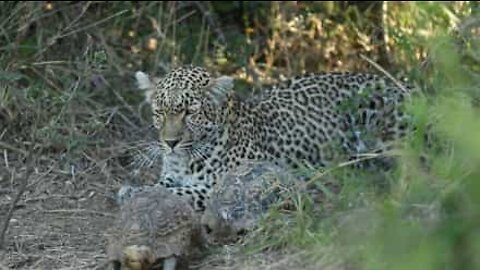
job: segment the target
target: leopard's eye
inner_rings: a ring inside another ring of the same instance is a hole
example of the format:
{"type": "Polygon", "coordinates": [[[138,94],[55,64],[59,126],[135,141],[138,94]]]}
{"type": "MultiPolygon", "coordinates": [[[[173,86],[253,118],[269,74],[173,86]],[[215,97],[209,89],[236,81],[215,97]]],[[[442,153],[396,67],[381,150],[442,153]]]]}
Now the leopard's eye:
{"type": "Polygon", "coordinates": [[[154,126],[158,129],[161,129],[163,125],[164,124],[162,124],[165,118],[165,112],[164,112],[160,110],[155,110],[154,109],[152,119],[153,117],[153,122],[154,126]]]}
{"type": "Polygon", "coordinates": [[[154,113],[154,118],[159,119],[157,120],[163,121],[164,117],[165,119],[165,114],[161,113],[156,113],[155,115],[154,113]]]}
{"type": "Polygon", "coordinates": [[[153,115],[157,117],[163,117],[161,118],[165,117],[166,113],[164,110],[159,109],[155,109],[153,112],[153,115]]]}

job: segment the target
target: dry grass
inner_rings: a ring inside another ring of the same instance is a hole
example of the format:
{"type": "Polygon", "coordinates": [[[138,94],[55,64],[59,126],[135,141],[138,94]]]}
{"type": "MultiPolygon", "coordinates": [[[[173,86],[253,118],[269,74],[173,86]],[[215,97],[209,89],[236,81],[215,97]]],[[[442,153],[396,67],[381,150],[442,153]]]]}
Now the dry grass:
{"type": "MultiPolygon", "coordinates": [[[[14,210],[6,235],[4,249],[0,251],[0,263],[11,269],[93,269],[104,266],[107,229],[111,223],[117,208],[113,198],[115,192],[123,183],[142,184],[153,183],[158,168],[145,166],[141,172],[131,170],[139,167],[132,159],[144,146],[145,136],[150,130],[149,126],[141,128],[139,123],[134,124],[131,116],[126,116],[113,107],[100,114],[96,107],[85,105],[84,109],[65,115],[77,118],[75,125],[81,126],[88,121],[102,119],[101,115],[112,122],[99,129],[95,140],[87,135],[84,147],[68,156],[68,150],[75,141],[67,143],[42,137],[38,143],[28,140],[29,130],[18,130],[14,124],[8,125],[3,131],[2,152],[0,180],[0,216],[6,217],[11,205],[15,204],[14,210]],[[34,145],[37,162],[31,167],[23,157],[28,151],[28,145],[34,145]],[[24,192],[17,202],[13,201],[22,188],[22,180],[27,177],[28,171],[32,171],[24,192]],[[121,131],[127,129],[131,130],[133,125],[137,125],[137,130],[133,132],[121,131]]],[[[28,121],[23,116],[17,115],[19,121],[28,121]]],[[[54,133],[62,129],[53,127],[50,132],[54,133]]],[[[80,128],[78,133],[89,132],[80,128]]]]}
{"type": "MultiPolygon", "coordinates": [[[[107,230],[111,225],[118,208],[111,198],[112,192],[117,189],[120,183],[100,172],[90,172],[86,169],[73,175],[58,168],[56,159],[52,158],[44,161],[44,166],[35,168],[25,193],[17,204],[7,232],[5,249],[0,252],[0,262],[8,269],[106,269],[106,253],[107,230]]],[[[332,258],[332,252],[320,245],[314,254],[304,250],[290,248],[246,254],[241,244],[205,250],[206,254],[192,262],[191,269],[283,269],[343,269],[343,264],[336,258],[332,258]]],[[[0,197],[0,215],[4,217],[14,198],[8,195],[0,197]]],[[[16,190],[15,185],[10,185],[10,175],[4,174],[0,182],[3,190],[16,190]]],[[[15,178],[24,176],[26,167],[11,172],[15,178]]]]}
{"type": "MultiPolygon", "coordinates": [[[[212,70],[233,75],[254,84],[276,81],[280,74],[295,74],[305,71],[364,69],[368,63],[359,58],[360,53],[375,55],[376,46],[361,29],[368,21],[352,22],[349,18],[364,19],[363,14],[350,13],[338,6],[329,12],[330,1],[317,6],[320,13],[297,14],[303,4],[292,2],[282,7],[275,3],[273,9],[252,8],[251,13],[256,15],[247,33],[224,31],[218,27],[223,19],[211,16],[211,6],[192,2],[177,1],[163,4],[151,2],[52,2],[51,6],[44,2],[3,2],[0,6],[0,154],[0,226],[13,207],[0,256],[0,269],[105,269],[105,251],[107,231],[117,210],[112,194],[123,184],[153,183],[158,175],[158,163],[141,164],[146,159],[134,160],[138,153],[142,153],[155,136],[142,94],[135,89],[132,76],[136,70],[145,70],[157,75],[178,64],[190,62],[204,64],[212,70]],[[26,156],[34,150],[35,164],[28,164],[26,156]],[[224,45],[226,39],[229,47],[219,49],[214,43],[224,45]],[[157,41],[155,49],[148,45],[152,39],[157,41]],[[21,183],[26,183],[24,193],[21,183]]],[[[438,234],[422,225],[421,230],[407,229],[404,216],[413,216],[405,208],[430,205],[432,185],[415,192],[410,190],[412,178],[417,177],[415,166],[405,161],[405,176],[398,177],[398,187],[389,198],[399,214],[398,220],[388,215],[385,219],[403,230],[390,232],[398,237],[389,238],[386,232],[379,241],[389,241],[404,254],[417,253],[416,236],[447,243],[431,249],[419,263],[443,260],[438,254],[456,254],[473,250],[453,242],[460,231],[467,240],[478,231],[478,224],[471,225],[471,229],[455,228],[472,220],[468,211],[459,223],[456,213],[469,208],[459,199],[450,223],[440,224],[438,234]],[[403,239],[409,239],[414,245],[404,245],[403,239]]],[[[294,244],[286,245],[281,249],[270,249],[246,255],[241,244],[212,249],[192,264],[193,269],[352,269],[341,254],[327,243],[318,243],[303,249],[294,244]]],[[[420,3],[423,9],[411,3],[392,4],[388,12],[388,22],[400,32],[392,33],[389,46],[399,62],[414,67],[412,72],[435,86],[462,84],[478,97],[478,81],[468,83],[463,72],[449,84],[441,80],[458,71],[459,63],[448,60],[447,72],[426,76],[422,68],[416,68],[417,61],[425,58],[425,27],[415,19],[430,20],[428,30],[445,27],[442,7],[431,3],[420,3]]],[[[394,253],[378,257],[376,242],[371,242],[362,254],[373,261],[380,258],[404,269],[426,269],[412,267],[394,253]]],[[[349,182],[350,193],[343,193],[342,203],[355,206],[356,201],[363,203],[375,196],[363,195],[365,183],[349,182]]],[[[432,174],[429,179],[458,178],[465,175],[464,171],[448,175],[443,169],[454,163],[449,152],[445,159],[437,159],[440,178],[432,174]]],[[[473,50],[469,65],[478,72],[478,50],[473,50]]],[[[458,2],[456,14],[460,18],[469,8],[465,2],[458,2]]],[[[441,50],[440,56],[450,55],[453,50],[441,50]]],[[[353,228],[361,222],[361,218],[353,218],[353,228]]],[[[438,204],[446,194],[432,200],[438,204]]],[[[326,231],[330,233],[337,228],[327,227],[326,231]]],[[[426,218],[422,211],[418,220],[426,218]]],[[[297,229],[303,233],[303,223],[297,229]]],[[[468,23],[459,30],[466,31],[468,23]]],[[[458,194],[466,194],[459,187],[458,194]]],[[[310,239],[298,239],[309,243],[310,239]]]]}
{"type": "MultiPolygon", "coordinates": [[[[56,168],[56,159],[49,159],[50,166],[35,168],[36,173],[32,174],[27,190],[21,200],[17,203],[15,212],[10,222],[7,233],[5,249],[1,254],[1,260],[4,265],[12,269],[92,269],[104,260],[105,230],[112,220],[115,207],[111,204],[106,191],[113,189],[113,184],[104,177],[98,174],[85,174],[85,172],[78,172],[77,178],[73,180],[67,173],[56,168]]],[[[3,217],[13,200],[9,195],[1,197],[0,205],[0,212],[3,217]]],[[[27,168],[23,168],[19,172],[12,170],[13,178],[17,177],[27,168]]],[[[5,175],[0,183],[5,184],[10,182],[9,176],[5,175]]],[[[2,185],[2,189],[16,189],[13,185],[2,185]]]]}

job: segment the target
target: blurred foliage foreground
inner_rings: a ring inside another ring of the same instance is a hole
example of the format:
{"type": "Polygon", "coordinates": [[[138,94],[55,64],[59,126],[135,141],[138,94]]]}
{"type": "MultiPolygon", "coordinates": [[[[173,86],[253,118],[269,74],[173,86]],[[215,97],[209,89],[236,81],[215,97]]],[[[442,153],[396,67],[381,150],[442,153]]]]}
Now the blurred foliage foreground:
{"type": "MultiPolygon", "coordinates": [[[[235,76],[238,89],[246,93],[282,78],[306,71],[353,70],[380,72],[371,62],[376,62],[392,75],[409,77],[423,91],[410,108],[418,130],[398,149],[399,166],[385,177],[388,188],[379,193],[372,175],[351,174],[347,168],[333,168],[322,176],[331,175],[344,187],[339,194],[328,196],[325,206],[313,206],[306,195],[298,194],[296,203],[303,207],[292,213],[272,213],[246,243],[251,252],[281,247],[305,250],[308,256],[300,262],[302,268],[321,266],[324,260],[341,261],[344,269],[480,269],[480,119],[478,109],[480,94],[480,9],[477,1],[439,2],[245,2],[241,1],[225,2],[1,2],[0,9],[0,149],[4,158],[0,163],[0,175],[4,182],[14,166],[23,166],[27,151],[36,151],[40,165],[43,157],[53,156],[59,167],[68,171],[73,166],[79,170],[95,160],[112,167],[123,168],[122,156],[152,132],[148,110],[132,79],[135,70],[145,70],[159,76],[178,64],[191,63],[203,65],[216,72],[235,76]]],[[[128,170],[117,169],[114,178],[118,186],[128,175],[128,170]]]]}

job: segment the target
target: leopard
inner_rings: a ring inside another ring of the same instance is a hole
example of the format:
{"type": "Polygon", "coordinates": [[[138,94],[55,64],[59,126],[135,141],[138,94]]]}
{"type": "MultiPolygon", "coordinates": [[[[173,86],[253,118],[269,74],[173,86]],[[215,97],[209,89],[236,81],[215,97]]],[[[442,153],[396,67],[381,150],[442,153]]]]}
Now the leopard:
{"type": "MultiPolygon", "coordinates": [[[[151,114],[158,138],[156,143],[161,154],[162,166],[157,185],[165,187],[172,192],[189,200],[196,211],[202,212],[211,193],[226,174],[245,161],[254,160],[272,162],[277,165],[295,169],[304,165],[316,168],[325,168],[346,160],[354,160],[368,153],[381,153],[387,151],[392,143],[405,136],[410,131],[409,116],[404,107],[414,91],[413,86],[382,74],[343,71],[333,72],[304,73],[279,82],[245,98],[238,95],[233,78],[225,75],[215,75],[202,66],[187,65],[175,68],[160,78],[154,78],[141,71],[135,73],[138,88],[151,92],[151,114]]],[[[129,199],[135,193],[149,188],[149,186],[123,186],[116,195],[120,203],[129,199]]]]}

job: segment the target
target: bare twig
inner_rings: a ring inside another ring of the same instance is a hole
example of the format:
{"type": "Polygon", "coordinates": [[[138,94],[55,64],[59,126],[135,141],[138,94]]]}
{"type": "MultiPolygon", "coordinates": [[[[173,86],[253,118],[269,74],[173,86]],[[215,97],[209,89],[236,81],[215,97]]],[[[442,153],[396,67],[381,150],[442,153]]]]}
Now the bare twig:
{"type": "MultiPolygon", "coordinates": [[[[115,97],[123,104],[125,108],[131,112],[133,116],[135,116],[142,124],[144,121],[136,112],[128,102],[127,103],[121,94],[116,91],[114,87],[113,87],[107,82],[106,84],[109,90],[111,90],[115,97]]],[[[115,112],[127,123],[131,126],[136,129],[140,128],[139,127],[133,123],[124,115],[118,110],[115,112]]]]}
{"type": "Polygon", "coordinates": [[[303,188],[307,186],[328,174],[338,169],[359,163],[360,162],[372,159],[375,159],[384,156],[393,156],[398,155],[398,154],[392,151],[387,151],[389,152],[379,153],[366,153],[361,155],[357,158],[349,161],[343,162],[333,167],[323,171],[318,172],[307,181],[303,184],[303,188]]]}
{"type": "Polygon", "coordinates": [[[393,81],[393,83],[403,91],[406,93],[411,92],[403,85],[389,73],[383,68],[365,55],[361,54],[360,57],[365,60],[372,65],[386,76],[393,81]]]}
{"type": "MultiPolygon", "coordinates": [[[[36,53],[36,57],[40,56],[41,55],[48,49],[53,45],[55,44],[57,40],[73,35],[99,25],[108,21],[114,18],[122,15],[128,11],[129,10],[123,10],[121,11],[116,13],[112,15],[93,23],[89,24],[85,26],[79,27],[66,33],[63,33],[72,28],[72,25],[69,25],[57,34],[51,38],[50,39],[46,46],[40,50],[36,53]]],[[[74,21],[77,21],[81,18],[77,17],[79,18],[74,21]]],[[[85,13],[83,12],[80,14],[82,15],[85,13]]]]}
{"type": "Polygon", "coordinates": [[[6,216],[0,235],[0,249],[3,249],[4,245],[4,238],[14,211],[17,204],[20,199],[25,191],[27,187],[28,181],[35,165],[35,157],[33,152],[34,146],[35,148],[35,143],[33,142],[30,150],[26,159],[27,160],[26,173],[26,174],[23,181],[22,181],[17,194],[11,204],[11,206],[6,216]]]}
{"type": "Polygon", "coordinates": [[[91,210],[79,209],[55,209],[53,210],[42,210],[42,213],[51,214],[83,214],[96,215],[108,217],[115,217],[115,215],[110,213],[103,212],[91,210]]]}
{"type": "Polygon", "coordinates": [[[67,33],[59,35],[57,38],[63,38],[91,28],[103,23],[104,23],[114,18],[122,15],[127,12],[129,11],[127,10],[122,10],[112,15],[100,20],[96,22],[79,28],[71,31],[67,33]]]}
{"type": "Polygon", "coordinates": [[[194,3],[200,11],[205,18],[207,19],[208,23],[212,28],[216,35],[221,45],[225,45],[227,43],[226,40],[225,36],[217,22],[216,14],[215,14],[212,6],[210,2],[208,1],[204,2],[200,1],[194,1],[194,3]]]}
{"type": "Polygon", "coordinates": [[[27,155],[27,152],[22,149],[16,147],[11,145],[4,142],[1,142],[0,140],[0,148],[5,148],[3,149],[14,151],[20,153],[24,155],[27,155]]]}
{"type": "Polygon", "coordinates": [[[5,243],[4,241],[6,232],[10,223],[12,217],[17,204],[23,194],[27,189],[29,179],[31,175],[34,170],[36,162],[36,153],[34,153],[35,148],[37,139],[36,136],[37,125],[33,124],[32,128],[31,137],[31,141],[28,152],[26,150],[26,171],[24,179],[21,183],[17,194],[11,204],[11,206],[5,218],[4,223],[2,229],[0,233],[0,249],[3,249],[5,243]]]}
{"type": "Polygon", "coordinates": [[[36,67],[32,66],[30,68],[31,72],[32,71],[42,79],[44,80],[47,85],[48,85],[53,89],[58,92],[62,92],[62,88],[56,84],[51,80],[47,77],[42,74],[36,67]]]}

